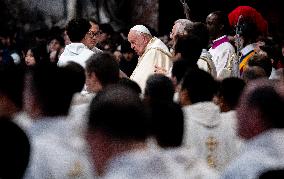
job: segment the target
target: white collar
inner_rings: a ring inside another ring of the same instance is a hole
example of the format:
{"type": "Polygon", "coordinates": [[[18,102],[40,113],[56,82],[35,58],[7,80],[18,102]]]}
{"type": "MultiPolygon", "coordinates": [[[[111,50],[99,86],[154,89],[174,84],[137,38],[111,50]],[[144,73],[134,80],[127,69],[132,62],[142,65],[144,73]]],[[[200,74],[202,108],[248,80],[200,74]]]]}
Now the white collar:
{"type": "Polygon", "coordinates": [[[219,40],[226,37],[226,35],[224,35],[220,37],[214,40],[213,39],[213,43],[214,43],[219,40]]]}
{"type": "Polygon", "coordinates": [[[205,102],[200,102],[193,104],[185,106],[182,108],[186,111],[189,111],[186,113],[190,114],[190,118],[195,121],[205,126],[210,127],[214,127],[220,124],[221,120],[220,111],[219,106],[218,106],[211,101],[203,101],[205,102]]]}
{"type": "Polygon", "coordinates": [[[241,50],[241,54],[244,55],[248,54],[249,52],[255,49],[254,46],[254,44],[250,44],[246,46],[241,50]]]}

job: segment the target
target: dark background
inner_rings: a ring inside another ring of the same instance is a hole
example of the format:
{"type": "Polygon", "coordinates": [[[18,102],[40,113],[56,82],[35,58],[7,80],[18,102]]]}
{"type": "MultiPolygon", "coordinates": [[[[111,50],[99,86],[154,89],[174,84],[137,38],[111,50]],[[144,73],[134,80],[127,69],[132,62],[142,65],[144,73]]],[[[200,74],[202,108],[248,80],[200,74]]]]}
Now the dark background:
{"type": "MultiPolygon", "coordinates": [[[[282,9],[281,0],[186,0],[191,10],[191,20],[204,22],[208,14],[213,11],[220,10],[224,11],[227,13],[231,12],[235,8],[240,5],[248,5],[253,7],[259,11],[264,17],[268,21],[270,34],[279,38],[284,39],[284,25],[282,21],[284,14],[284,10],[282,9]]],[[[30,30],[42,27],[45,24],[43,15],[35,11],[30,12],[25,9],[23,2],[20,0],[0,0],[0,20],[1,28],[11,28],[15,27],[30,30]]],[[[175,20],[181,18],[185,18],[180,0],[157,0],[159,8],[158,17],[157,28],[159,31],[159,35],[164,35],[169,33],[175,20]]],[[[122,11],[124,11],[119,14],[124,18],[128,25],[132,25],[136,23],[131,21],[132,16],[129,12],[136,13],[134,8],[128,10],[125,8],[132,8],[128,5],[135,3],[142,6],[142,8],[152,8],[147,6],[147,0],[126,0],[124,4],[128,7],[121,7],[122,11]]],[[[147,22],[147,13],[140,18],[144,18],[147,22]]]]}
{"type": "MultiPolygon", "coordinates": [[[[200,21],[205,22],[206,17],[209,13],[214,11],[219,10],[229,13],[239,5],[247,5],[252,7],[256,9],[261,13],[268,22],[269,26],[269,31],[272,35],[277,36],[283,39],[284,26],[283,22],[284,12],[283,7],[281,4],[282,0],[187,0],[188,5],[191,10],[191,20],[196,21],[200,21]]],[[[169,33],[175,20],[181,18],[185,18],[182,6],[179,0],[159,0],[159,30],[161,34],[165,34],[169,33]]]]}

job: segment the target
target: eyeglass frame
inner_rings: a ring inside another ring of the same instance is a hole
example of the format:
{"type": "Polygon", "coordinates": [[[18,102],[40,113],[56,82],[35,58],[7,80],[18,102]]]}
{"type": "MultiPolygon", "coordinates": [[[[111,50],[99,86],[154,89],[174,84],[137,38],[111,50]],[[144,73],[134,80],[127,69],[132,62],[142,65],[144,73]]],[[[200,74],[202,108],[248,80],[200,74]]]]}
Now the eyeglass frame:
{"type": "Polygon", "coordinates": [[[102,34],[102,30],[101,32],[100,30],[96,32],[90,31],[88,31],[87,33],[92,39],[94,37],[102,34]]]}

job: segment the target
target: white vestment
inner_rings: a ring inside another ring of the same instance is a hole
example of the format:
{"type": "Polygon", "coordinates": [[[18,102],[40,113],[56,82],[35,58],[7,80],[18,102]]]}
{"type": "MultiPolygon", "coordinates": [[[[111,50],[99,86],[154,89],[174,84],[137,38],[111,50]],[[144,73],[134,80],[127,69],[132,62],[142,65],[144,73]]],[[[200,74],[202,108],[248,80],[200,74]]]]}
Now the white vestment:
{"type": "Polygon", "coordinates": [[[221,177],[225,179],[237,179],[242,178],[249,179],[253,179],[257,178],[264,172],[271,170],[284,169],[284,145],[283,141],[284,135],[284,129],[270,129],[246,141],[241,150],[240,154],[225,170],[221,177]]]}
{"type": "MultiPolygon", "coordinates": [[[[215,65],[217,73],[217,78],[220,79],[221,79],[232,76],[238,76],[238,66],[237,57],[235,53],[235,49],[230,42],[226,42],[221,43],[214,48],[210,47],[209,52],[212,56],[212,59],[215,65]]],[[[213,43],[218,41],[227,36],[223,36],[213,41],[213,43]]]]}
{"type": "Polygon", "coordinates": [[[240,144],[235,139],[235,131],[233,130],[232,123],[224,121],[220,116],[219,107],[212,102],[201,102],[186,106],[183,109],[185,117],[185,121],[184,142],[185,147],[194,148],[196,149],[196,156],[201,159],[205,160],[209,166],[221,172],[226,165],[235,157],[238,151],[237,145],[240,144]]]}
{"type": "Polygon", "coordinates": [[[117,156],[111,160],[106,168],[107,169],[105,175],[101,178],[106,179],[174,179],[185,179],[186,177],[184,170],[170,157],[167,155],[162,155],[160,151],[155,150],[148,148],[144,149],[126,152],[121,154],[122,155],[117,156]]]}
{"type": "Polygon", "coordinates": [[[88,158],[88,154],[78,150],[73,147],[69,137],[72,132],[68,123],[64,117],[52,117],[48,118],[37,119],[33,124],[28,133],[31,143],[31,155],[29,165],[26,173],[24,178],[31,179],[39,179],[37,178],[46,179],[50,178],[59,179],[82,178],[90,179],[94,178],[94,174],[92,165],[88,158]]]}
{"type": "Polygon", "coordinates": [[[68,62],[71,61],[75,62],[79,64],[85,69],[86,65],[85,63],[89,58],[91,56],[95,53],[87,48],[89,47],[86,46],[82,43],[72,43],[68,45],[66,45],[66,46],[63,53],[60,56],[59,60],[57,64],[59,67],[67,65],[68,62]]]}
{"type": "Polygon", "coordinates": [[[210,53],[205,49],[202,49],[202,51],[201,55],[198,60],[197,63],[198,67],[203,70],[209,73],[212,77],[216,78],[217,76],[216,68],[213,61],[212,62],[212,57],[210,53]]]}
{"type": "Polygon", "coordinates": [[[138,83],[142,90],[143,91],[144,91],[146,83],[146,81],[150,75],[154,74],[155,65],[159,67],[163,68],[168,71],[169,71],[172,64],[171,59],[171,55],[166,45],[159,39],[155,37],[153,37],[148,44],[145,49],[144,54],[139,57],[137,66],[130,77],[130,79],[138,83]]]}
{"type": "Polygon", "coordinates": [[[209,167],[208,167],[207,163],[200,159],[196,154],[196,153],[195,149],[191,148],[186,148],[181,146],[179,147],[173,147],[161,148],[154,139],[148,139],[147,144],[151,150],[158,151],[159,151],[159,155],[164,156],[173,160],[172,163],[176,163],[177,166],[181,167],[182,170],[185,174],[188,179],[196,178],[203,179],[215,179],[219,178],[219,172],[209,167]]]}

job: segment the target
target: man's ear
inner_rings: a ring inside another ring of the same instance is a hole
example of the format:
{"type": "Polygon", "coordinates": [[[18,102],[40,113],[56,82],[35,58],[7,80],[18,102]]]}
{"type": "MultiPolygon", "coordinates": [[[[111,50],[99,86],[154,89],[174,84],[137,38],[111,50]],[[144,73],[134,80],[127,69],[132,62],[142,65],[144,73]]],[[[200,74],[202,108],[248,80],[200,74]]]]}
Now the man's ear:
{"type": "Polygon", "coordinates": [[[188,90],[186,89],[181,89],[179,92],[179,96],[180,100],[179,98],[180,102],[180,105],[184,106],[192,104],[191,103],[188,93],[188,90]]]}

